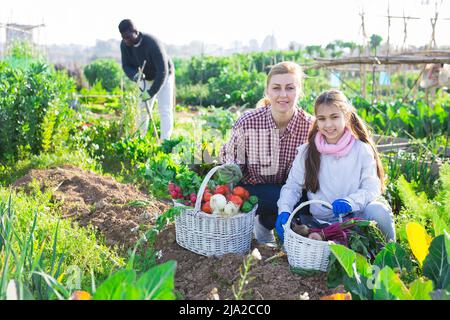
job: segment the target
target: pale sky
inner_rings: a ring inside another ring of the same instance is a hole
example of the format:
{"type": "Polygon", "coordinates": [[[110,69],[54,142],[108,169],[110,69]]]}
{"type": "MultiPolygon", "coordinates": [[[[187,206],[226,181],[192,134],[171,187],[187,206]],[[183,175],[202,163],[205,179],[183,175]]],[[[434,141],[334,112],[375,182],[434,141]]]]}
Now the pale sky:
{"type": "MultiPolygon", "coordinates": [[[[439,5],[439,18],[436,39],[438,45],[450,45],[450,0],[264,0],[135,0],[117,1],[95,0],[1,0],[0,13],[0,23],[14,22],[24,24],[47,24],[36,35],[37,42],[41,44],[75,44],[94,45],[96,40],[121,39],[116,25],[125,17],[134,20],[139,30],[153,34],[166,44],[182,45],[197,40],[229,47],[234,40],[240,40],[246,45],[250,39],[256,39],[260,45],[267,35],[274,34],[280,47],[286,47],[291,40],[303,44],[326,44],[337,39],[362,43],[361,22],[360,14],[362,7],[365,12],[366,32],[368,36],[374,33],[381,35],[384,43],[387,38],[387,9],[389,1],[391,15],[419,17],[423,19],[409,21],[407,44],[414,45],[423,45],[428,43],[432,32],[430,18],[434,16],[435,2],[439,5]]],[[[396,19],[391,21],[391,43],[401,44],[403,40],[403,19],[396,19]]],[[[0,28],[0,42],[5,40],[4,28],[0,28]]]]}

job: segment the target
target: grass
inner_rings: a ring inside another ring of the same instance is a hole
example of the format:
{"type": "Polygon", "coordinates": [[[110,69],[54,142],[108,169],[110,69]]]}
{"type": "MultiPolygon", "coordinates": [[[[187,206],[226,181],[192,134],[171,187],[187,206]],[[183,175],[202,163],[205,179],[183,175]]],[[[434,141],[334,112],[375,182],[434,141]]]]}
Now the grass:
{"type": "MultiPolygon", "coordinates": [[[[0,269],[2,274],[9,278],[30,278],[33,268],[24,268],[17,274],[20,259],[9,259],[9,264],[4,262],[8,254],[6,248],[13,250],[14,256],[20,257],[24,255],[31,261],[37,261],[47,268],[42,272],[51,273],[49,266],[55,263],[51,261],[55,256],[64,257],[60,266],[60,281],[66,284],[73,281],[73,270],[79,270],[80,284],[82,288],[90,288],[90,272],[94,273],[97,279],[104,279],[114,270],[124,264],[123,258],[118,255],[113,249],[107,247],[98,241],[93,228],[83,228],[67,219],[62,220],[57,206],[51,204],[51,192],[42,193],[36,183],[32,183],[30,187],[32,192],[28,195],[21,192],[16,192],[8,188],[0,187],[0,205],[9,212],[10,229],[14,229],[13,236],[8,237],[2,236],[3,244],[7,243],[8,247],[0,246],[0,269]],[[33,250],[23,250],[24,239],[30,239],[33,250]],[[40,253],[46,253],[44,260],[39,258],[40,253]],[[11,196],[11,205],[8,204],[11,196]],[[31,231],[30,226],[35,225],[31,231]],[[55,229],[57,231],[57,242],[55,229]]],[[[2,229],[3,235],[6,229],[2,229]]],[[[37,299],[37,293],[33,292],[37,299]]]]}

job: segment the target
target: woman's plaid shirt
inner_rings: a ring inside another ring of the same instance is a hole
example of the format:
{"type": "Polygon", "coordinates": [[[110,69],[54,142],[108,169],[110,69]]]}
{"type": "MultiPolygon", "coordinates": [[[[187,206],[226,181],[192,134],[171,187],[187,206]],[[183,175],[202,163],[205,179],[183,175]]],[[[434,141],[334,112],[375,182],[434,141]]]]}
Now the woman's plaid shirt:
{"type": "Polygon", "coordinates": [[[297,153],[297,147],[306,142],[308,133],[313,121],[313,117],[301,109],[296,109],[293,117],[290,121],[284,133],[280,136],[279,132],[271,114],[271,106],[263,107],[247,112],[239,118],[233,127],[230,139],[221,149],[220,154],[220,161],[223,163],[236,163],[240,165],[243,175],[242,183],[247,184],[264,184],[268,183],[279,184],[285,184],[293,161],[297,153]]]}

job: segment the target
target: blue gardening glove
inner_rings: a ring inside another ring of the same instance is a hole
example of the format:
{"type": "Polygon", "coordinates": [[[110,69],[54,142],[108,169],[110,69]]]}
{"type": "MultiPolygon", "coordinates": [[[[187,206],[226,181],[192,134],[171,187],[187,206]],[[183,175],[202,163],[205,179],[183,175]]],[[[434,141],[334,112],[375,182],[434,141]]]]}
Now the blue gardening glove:
{"type": "Polygon", "coordinates": [[[146,90],[142,92],[140,96],[140,99],[145,102],[146,101],[150,99],[151,99],[151,97],[148,92],[147,90],[146,90]]]}
{"type": "Polygon", "coordinates": [[[278,234],[281,242],[284,243],[284,232],[283,225],[288,221],[290,214],[289,212],[281,212],[278,216],[276,221],[275,226],[276,231],[278,234]]]}
{"type": "Polygon", "coordinates": [[[333,213],[335,217],[340,217],[338,216],[343,215],[348,213],[352,211],[353,209],[349,201],[345,199],[336,199],[332,204],[333,213]]]}

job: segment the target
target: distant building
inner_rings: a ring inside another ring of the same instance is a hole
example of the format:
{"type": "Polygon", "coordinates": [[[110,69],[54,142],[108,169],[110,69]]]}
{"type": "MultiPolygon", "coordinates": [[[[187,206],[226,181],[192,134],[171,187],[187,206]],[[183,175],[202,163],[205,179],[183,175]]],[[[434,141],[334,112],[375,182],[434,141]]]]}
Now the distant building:
{"type": "Polygon", "coordinates": [[[261,51],[270,51],[277,50],[278,48],[277,40],[276,39],[274,35],[270,35],[266,36],[261,46],[261,51]]]}
{"type": "Polygon", "coordinates": [[[46,24],[33,25],[29,25],[14,23],[10,23],[4,24],[0,23],[0,28],[5,28],[6,32],[5,47],[4,51],[6,51],[12,43],[18,41],[22,41],[27,42],[33,44],[34,42],[34,36],[33,31],[37,28],[44,27],[46,24]]]}

